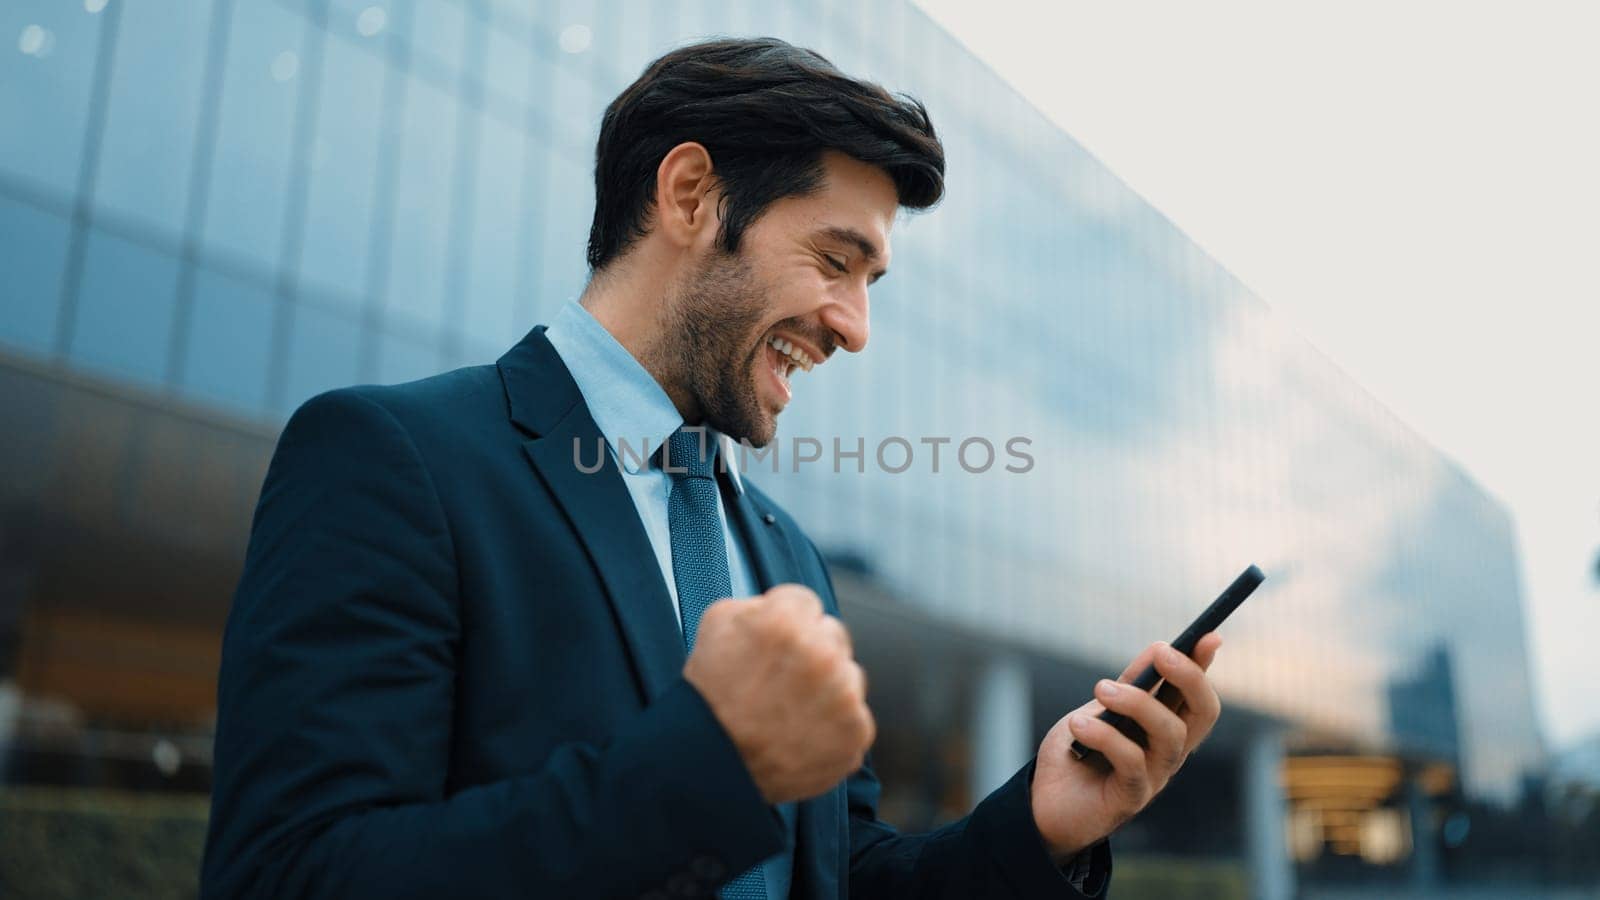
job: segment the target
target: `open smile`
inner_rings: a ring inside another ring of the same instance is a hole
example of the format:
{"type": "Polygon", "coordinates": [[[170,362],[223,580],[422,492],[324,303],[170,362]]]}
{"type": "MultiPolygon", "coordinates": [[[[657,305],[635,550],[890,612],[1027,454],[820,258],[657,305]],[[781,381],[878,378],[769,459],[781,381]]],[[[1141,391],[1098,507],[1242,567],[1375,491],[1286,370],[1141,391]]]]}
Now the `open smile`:
{"type": "Polygon", "coordinates": [[[767,338],[763,352],[780,401],[780,408],[788,403],[792,396],[790,377],[797,368],[809,372],[821,361],[817,352],[781,335],[772,335],[767,338]]]}

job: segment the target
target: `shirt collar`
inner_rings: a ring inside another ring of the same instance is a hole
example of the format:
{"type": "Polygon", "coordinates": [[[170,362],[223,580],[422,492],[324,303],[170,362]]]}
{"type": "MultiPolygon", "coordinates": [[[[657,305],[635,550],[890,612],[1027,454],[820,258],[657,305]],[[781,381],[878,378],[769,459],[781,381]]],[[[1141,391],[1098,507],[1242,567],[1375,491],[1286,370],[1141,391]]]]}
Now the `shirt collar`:
{"type": "MultiPolygon", "coordinates": [[[[597,426],[621,467],[631,474],[637,474],[648,466],[650,457],[684,421],[669,396],[651,374],[579,303],[571,300],[562,306],[545,334],[574,379],[597,426]]],[[[721,458],[736,491],[742,493],[742,481],[736,466],[738,445],[727,436],[708,428],[708,433],[717,441],[721,458]]]]}

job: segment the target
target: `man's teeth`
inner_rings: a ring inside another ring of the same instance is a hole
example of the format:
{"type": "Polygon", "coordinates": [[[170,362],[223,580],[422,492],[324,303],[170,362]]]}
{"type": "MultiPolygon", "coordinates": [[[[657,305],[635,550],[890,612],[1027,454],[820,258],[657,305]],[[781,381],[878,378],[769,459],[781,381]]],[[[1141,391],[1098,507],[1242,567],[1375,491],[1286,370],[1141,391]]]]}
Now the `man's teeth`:
{"type": "Polygon", "coordinates": [[[809,372],[816,364],[806,352],[785,339],[774,337],[769,339],[767,343],[780,353],[789,357],[795,362],[789,369],[790,373],[797,366],[809,372]]]}

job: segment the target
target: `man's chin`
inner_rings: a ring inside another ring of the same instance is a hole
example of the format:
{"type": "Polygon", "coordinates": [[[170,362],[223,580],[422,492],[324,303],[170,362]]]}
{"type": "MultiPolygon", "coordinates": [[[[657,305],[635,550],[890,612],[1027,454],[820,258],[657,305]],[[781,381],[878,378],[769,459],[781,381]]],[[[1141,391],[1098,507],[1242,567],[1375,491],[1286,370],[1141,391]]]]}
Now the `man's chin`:
{"type": "Polygon", "coordinates": [[[736,443],[746,443],[755,448],[764,448],[774,440],[777,426],[777,417],[784,409],[772,399],[763,396],[759,386],[741,395],[727,394],[724,398],[728,401],[724,407],[727,427],[718,426],[718,430],[736,443]]]}
{"type": "Polygon", "coordinates": [[[744,434],[740,435],[729,434],[735,443],[746,444],[756,449],[766,448],[775,438],[776,424],[771,418],[764,422],[755,424],[751,427],[744,430],[744,434]]]}
{"type": "Polygon", "coordinates": [[[766,448],[776,437],[776,414],[763,411],[754,416],[748,417],[737,430],[722,430],[736,443],[743,443],[757,449],[766,448]]]}

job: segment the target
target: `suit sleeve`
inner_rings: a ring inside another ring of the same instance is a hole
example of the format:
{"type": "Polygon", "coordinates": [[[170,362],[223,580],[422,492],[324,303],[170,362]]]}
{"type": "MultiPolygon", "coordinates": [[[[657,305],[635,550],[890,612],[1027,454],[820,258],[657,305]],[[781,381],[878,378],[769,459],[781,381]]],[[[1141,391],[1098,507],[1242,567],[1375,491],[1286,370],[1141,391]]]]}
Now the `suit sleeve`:
{"type": "Polygon", "coordinates": [[[447,789],[461,612],[451,533],[427,468],[407,432],[384,406],[354,389],[314,397],[292,417],[279,442],[257,508],[243,574],[226,630],[219,687],[212,814],[201,872],[205,898],[637,896],[655,891],[697,894],[783,848],[781,820],[763,801],[733,745],[699,694],[682,680],[604,744],[565,743],[530,774],[451,792],[447,789]]]}
{"type": "MultiPolygon", "coordinates": [[[[1110,882],[1111,860],[1108,842],[1103,840],[1060,868],[1052,861],[1034,822],[1031,805],[1031,783],[1035,762],[1029,762],[979,804],[970,815],[928,833],[903,834],[877,817],[881,786],[871,766],[870,754],[865,766],[849,778],[846,785],[849,822],[849,895],[860,900],[989,898],[1095,900],[1105,897],[1110,882]]],[[[823,573],[825,606],[837,616],[839,607],[823,560],[813,544],[810,549],[823,573]]]]}

